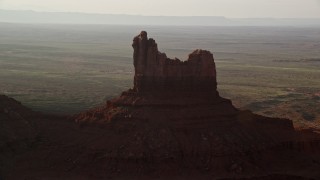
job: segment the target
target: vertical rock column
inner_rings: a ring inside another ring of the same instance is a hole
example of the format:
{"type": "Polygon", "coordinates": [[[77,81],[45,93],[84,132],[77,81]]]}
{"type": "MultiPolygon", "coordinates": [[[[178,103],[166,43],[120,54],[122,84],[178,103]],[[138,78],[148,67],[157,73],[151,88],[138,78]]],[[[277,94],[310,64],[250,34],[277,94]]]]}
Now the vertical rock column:
{"type": "Polygon", "coordinates": [[[135,73],[134,80],[134,91],[140,93],[157,92],[164,93],[177,92],[184,93],[182,92],[193,93],[204,93],[210,95],[217,95],[216,86],[217,88],[216,77],[216,70],[213,55],[209,51],[201,50],[196,50],[190,54],[187,61],[181,61],[178,59],[169,59],[165,54],[158,51],[157,43],[152,39],[147,37],[147,32],[143,31],[133,40],[135,73]]]}

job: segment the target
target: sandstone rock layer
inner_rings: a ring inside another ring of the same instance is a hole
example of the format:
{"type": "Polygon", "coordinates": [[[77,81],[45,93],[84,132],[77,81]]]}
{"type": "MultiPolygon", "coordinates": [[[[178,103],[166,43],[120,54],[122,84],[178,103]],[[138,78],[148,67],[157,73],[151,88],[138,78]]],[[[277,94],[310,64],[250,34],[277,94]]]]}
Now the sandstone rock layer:
{"type": "Polygon", "coordinates": [[[152,38],[148,39],[146,31],[142,31],[139,35],[135,37],[133,41],[135,74],[134,79],[134,91],[140,93],[151,93],[155,95],[159,93],[169,92],[177,94],[180,92],[193,92],[199,94],[204,93],[207,95],[215,96],[217,93],[216,71],[213,56],[209,51],[201,50],[196,50],[190,54],[188,60],[184,61],[180,61],[179,59],[173,59],[167,58],[166,54],[159,52],[157,44],[152,38]]]}

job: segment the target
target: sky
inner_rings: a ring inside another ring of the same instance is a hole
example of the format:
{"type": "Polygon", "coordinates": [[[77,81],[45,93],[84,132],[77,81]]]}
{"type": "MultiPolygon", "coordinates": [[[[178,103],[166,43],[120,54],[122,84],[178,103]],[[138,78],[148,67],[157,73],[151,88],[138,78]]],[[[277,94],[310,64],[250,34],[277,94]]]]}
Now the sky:
{"type": "Polygon", "coordinates": [[[62,12],[78,12],[93,13],[116,14],[146,15],[157,16],[223,16],[233,18],[320,18],[320,0],[0,0],[0,9],[17,10],[30,10],[39,11],[62,12]]]}

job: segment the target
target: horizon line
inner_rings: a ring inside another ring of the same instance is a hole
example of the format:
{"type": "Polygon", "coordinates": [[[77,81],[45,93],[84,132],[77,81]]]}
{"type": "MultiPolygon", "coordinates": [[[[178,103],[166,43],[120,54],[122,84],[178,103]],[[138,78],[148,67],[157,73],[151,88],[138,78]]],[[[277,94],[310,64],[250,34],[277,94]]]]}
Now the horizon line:
{"type": "Polygon", "coordinates": [[[23,12],[42,13],[56,13],[73,14],[77,14],[96,15],[103,15],[122,16],[129,16],[148,17],[176,17],[180,18],[187,17],[185,18],[192,17],[200,17],[198,18],[205,17],[212,17],[228,19],[302,19],[300,20],[307,19],[320,19],[320,17],[230,17],[218,15],[214,16],[216,15],[153,15],[133,14],[123,14],[119,13],[119,14],[106,13],[102,13],[96,12],[97,13],[91,12],[87,12],[67,11],[43,11],[35,10],[29,9],[31,10],[24,9],[18,10],[20,9],[1,9],[0,7],[0,11],[8,11],[23,12]]]}

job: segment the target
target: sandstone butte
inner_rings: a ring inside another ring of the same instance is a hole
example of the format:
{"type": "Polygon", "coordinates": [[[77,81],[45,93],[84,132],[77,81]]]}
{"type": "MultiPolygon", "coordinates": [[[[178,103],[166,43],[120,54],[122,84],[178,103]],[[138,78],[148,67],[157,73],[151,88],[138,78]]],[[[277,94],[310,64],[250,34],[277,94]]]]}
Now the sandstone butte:
{"type": "Polygon", "coordinates": [[[0,121],[3,125],[1,131],[0,178],[15,179],[40,179],[44,178],[57,179],[192,179],[320,179],[320,137],[317,131],[313,129],[296,130],[291,120],[265,117],[246,111],[235,108],[230,100],[220,97],[217,88],[217,75],[213,55],[209,51],[197,50],[191,53],[186,61],[168,58],[164,53],[159,52],[155,40],[148,38],[146,32],[142,31],[133,41],[133,62],[135,69],[134,86],[117,97],[100,106],[73,116],[65,117],[41,114],[24,107],[18,102],[5,96],[0,96],[0,121]]]}
{"type": "Polygon", "coordinates": [[[217,83],[216,82],[216,71],[213,56],[209,51],[201,50],[197,50],[190,54],[187,61],[181,61],[178,59],[171,59],[167,58],[166,54],[159,52],[156,42],[152,39],[148,39],[147,34],[144,30],[139,36],[135,37],[133,41],[135,74],[134,79],[134,91],[140,93],[151,93],[154,95],[155,93],[172,92],[176,94],[180,92],[197,92],[197,94],[205,93],[207,95],[211,95],[216,96],[217,83]]]}

